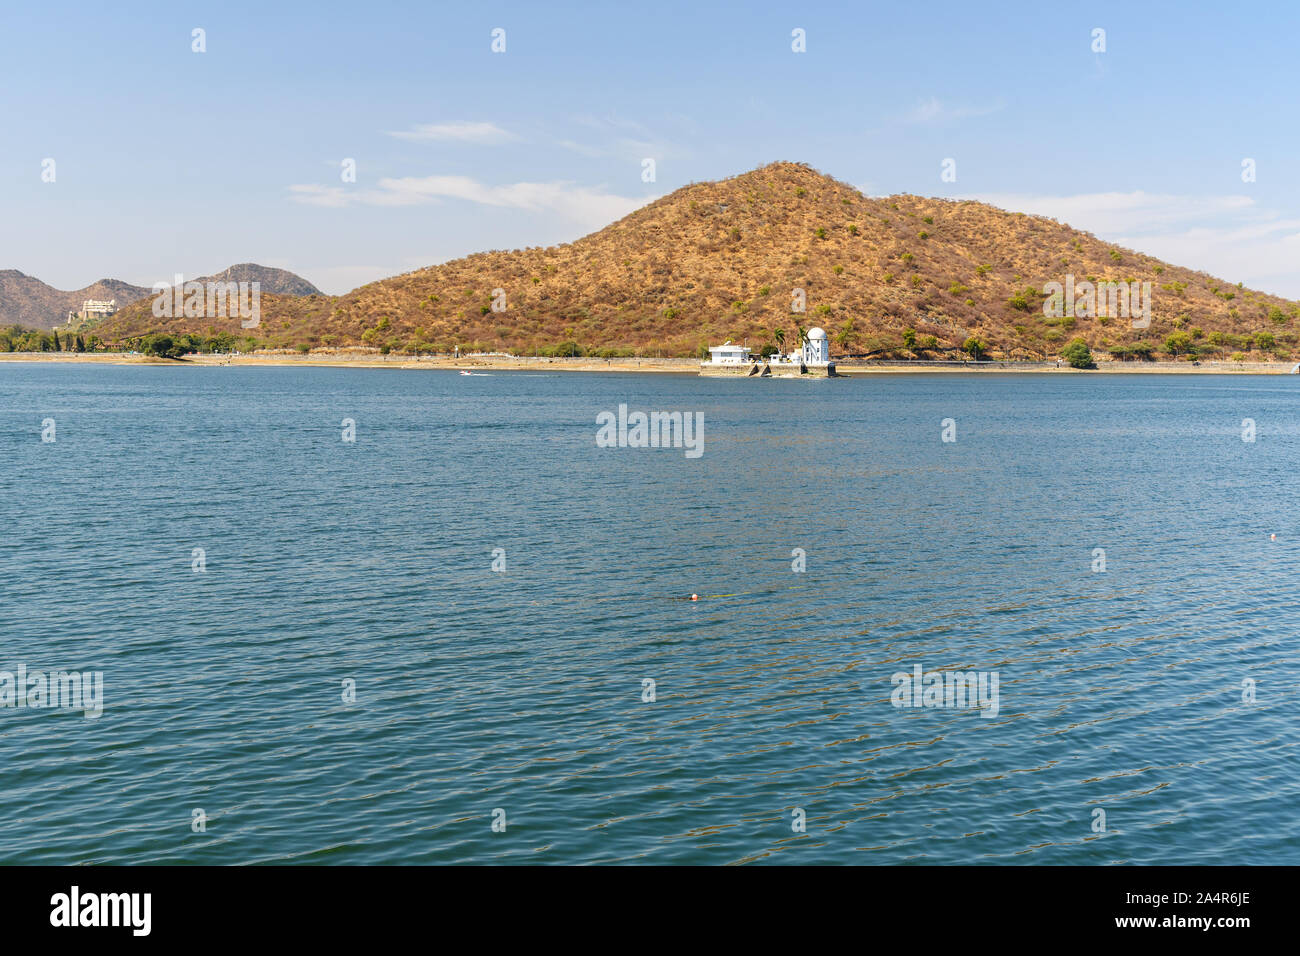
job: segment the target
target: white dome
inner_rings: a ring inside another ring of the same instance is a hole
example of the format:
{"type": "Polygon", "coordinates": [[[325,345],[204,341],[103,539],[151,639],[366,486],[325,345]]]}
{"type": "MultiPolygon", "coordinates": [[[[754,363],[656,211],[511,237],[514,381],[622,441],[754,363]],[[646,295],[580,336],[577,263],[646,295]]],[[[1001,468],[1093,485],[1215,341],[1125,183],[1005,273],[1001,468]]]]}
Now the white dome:
{"type": "Polygon", "coordinates": [[[824,330],[819,327],[813,327],[807,334],[808,340],[821,339],[826,339],[827,335],[824,330]]]}

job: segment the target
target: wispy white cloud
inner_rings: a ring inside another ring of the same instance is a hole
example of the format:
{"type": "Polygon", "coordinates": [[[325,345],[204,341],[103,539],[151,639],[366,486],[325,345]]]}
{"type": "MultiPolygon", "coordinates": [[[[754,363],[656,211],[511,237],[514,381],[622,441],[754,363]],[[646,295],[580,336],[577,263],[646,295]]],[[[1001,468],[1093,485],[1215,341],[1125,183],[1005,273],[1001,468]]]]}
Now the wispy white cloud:
{"type": "Polygon", "coordinates": [[[1133,191],[1060,195],[994,193],[963,196],[1008,210],[1049,217],[1104,239],[1181,266],[1204,271],[1233,282],[1240,281],[1269,292],[1295,298],[1300,296],[1300,277],[1294,268],[1300,249],[1300,220],[1261,208],[1251,197],[1233,194],[1198,196],[1133,191]]]}
{"type": "Polygon", "coordinates": [[[646,126],[640,122],[615,115],[611,113],[600,117],[590,113],[573,115],[572,121],[577,124],[595,130],[604,131],[612,129],[644,134],[647,130],[646,126]]]}
{"type": "Polygon", "coordinates": [[[555,144],[560,147],[590,158],[606,157],[610,155],[610,147],[583,143],[568,139],[556,140],[555,144]]]}
{"type": "Polygon", "coordinates": [[[293,201],[305,204],[329,207],[341,207],[347,205],[350,200],[349,192],[341,187],[328,186],[315,184],[297,184],[289,186],[290,197],[293,201]]]}
{"type": "Polygon", "coordinates": [[[408,141],[452,141],[483,144],[495,144],[517,139],[515,135],[490,122],[459,121],[446,123],[417,125],[406,131],[390,131],[388,135],[408,141]]]}
{"type": "Polygon", "coordinates": [[[1110,192],[1067,195],[1001,193],[977,194],[963,197],[988,203],[1008,210],[1050,217],[1074,227],[1099,234],[1131,234],[1158,231],[1177,223],[1196,224],[1228,216],[1238,218],[1258,215],[1252,198],[1240,195],[1193,196],[1138,191],[1110,192]]]}
{"type": "Polygon", "coordinates": [[[900,118],[903,123],[911,125],[940,125],[960,119],[989,115],[1004,109],[1006,104],[1000,101],[991,104],[954,106],[945,105],[937,97],[929,97],[919,103],[900,118]]]}
{"type": "Polygon", "coordinates": [[[602,187],[581,186],[570,182],[520,183],[500,185],[486,185],[466,176],[429,176],[416,177],[382,178],[375,188],[358,189],[341,186],[302,184],[289,186],[290,198],[295,202],[328,207],[341,207],[350,205],[411,206],[457,200],[488,206],[552,214],[587,227],[603,226],[652,201],[654,197],[625,197],[608,192],[602,187]]]}
{"type": "Polygon", "coordinates": [[[572,124],[599,134],[599,141],[574,138],[561,138],[553,140],[555,145],[589,158],[613,158],[639,162],[645,158],[654,158],[658,163],[670,158],[678,159],[691,154],[681,138],[671,140],[656,133],[640,122],[611,115],[600,118],[589,113],[571,117],[572,124]]]}
{"type": "Polygon", "coordinates": [[[688,152],[663,140],[643,140],[621,137],[603,144],[578,142],[570,139],[556,140],[555,145],[588,158],[612,159],[625,162],[636,167],[635,174],[639,176],[641,160],[652,157],[657,163],[686,156],[688,152]]]}

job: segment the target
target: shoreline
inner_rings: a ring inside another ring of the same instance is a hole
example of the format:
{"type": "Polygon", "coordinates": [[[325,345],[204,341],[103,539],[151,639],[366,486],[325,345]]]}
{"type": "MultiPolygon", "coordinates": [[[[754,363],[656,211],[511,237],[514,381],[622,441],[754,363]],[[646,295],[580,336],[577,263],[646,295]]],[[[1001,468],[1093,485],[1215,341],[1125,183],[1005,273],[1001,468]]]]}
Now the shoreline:
{"type": "MultiPolygon", "coordinates": [[[[137,365],[167,367],[335,367],[431,370],[470,370],[596,372],[626,372],[698,374],[700,360],[692,358],[555,358],[488,356],[438,357],[386,356],[363,353],[261,353],[245,355],[191,355],[183,359],[166,359],[130,353],[33,352],[0,354],[0,364],[39,363],[137,365]]],[[[1289,374],[1294,362],[1257,362],[1203,361],[1196,365],[1186,362],[1099,362],[1096,369],[1080,370],[1050,362],[890,362],[881,361],[856,363],[836,362],[839,377],[910,374],[1134,374],[1289,374]]]]}

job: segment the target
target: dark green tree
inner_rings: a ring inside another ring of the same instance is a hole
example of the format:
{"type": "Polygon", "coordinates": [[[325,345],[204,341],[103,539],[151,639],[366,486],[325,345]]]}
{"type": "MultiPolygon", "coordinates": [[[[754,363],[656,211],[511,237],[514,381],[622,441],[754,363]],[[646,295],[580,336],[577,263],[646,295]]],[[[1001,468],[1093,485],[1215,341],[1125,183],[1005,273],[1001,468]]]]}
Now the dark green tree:
{"type": "Polygon", "coordinates": [[[1074,338],[1060,352],[1061,357],[1065,359],[1072,368],[1081,369],[1095,369],[1096,365],[1091,352],[1086,342],[1081,338],[1074,338]]]}
{"type": "Polygon", "coordinates": [[[1166,337],[1164,344],[1164,349],[1176,358],[1180,353],[1192,351],[1192,339],[1189,333],[1180,331],[1173,333],[1166,337]]]}

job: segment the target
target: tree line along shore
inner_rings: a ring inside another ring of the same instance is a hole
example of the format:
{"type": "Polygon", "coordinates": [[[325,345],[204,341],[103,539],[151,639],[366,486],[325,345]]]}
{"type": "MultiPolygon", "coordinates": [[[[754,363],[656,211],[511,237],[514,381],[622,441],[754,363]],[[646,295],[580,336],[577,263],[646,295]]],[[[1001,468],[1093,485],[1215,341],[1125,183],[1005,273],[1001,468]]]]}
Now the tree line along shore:
{"type": "MultiPolygon", "coordinates": [[[[897,346],[858,354],[844,347],[848,344],[840,337],[836,364],[851,368],[856,363],[919,365],[981,365],[987,361],[1018,366],[1065,364],[1080,371],[1114,363],[1137,367],[1172,363],[1187,367],[1228,363],[1234,366],[1292,364],[1294,355],[1266,330],[1243,336],[1214,331],[1207,334],[1196,328],[1171,333],[1160,342],[1116,345],[1095,353],[1083,338],[1070,339],[1056,354],[1004,354],[977,336],[968,336],[960,347],[940,345],[932,336],[918,336],[913,328],[904,329],[897,346]]],[[[252,355],[353,356],[419,360],[457,358],[466,353],[458,347],[444,350],[425,344],[321,347],[302,343],[290,348],[272,348],[254,336],[215,330],[207,334],[158,332],[131,337],[124,342],[106,342],[91,329],[39,330],[13,326],[0,330],[0,353],[59,354],[136,354],[170,360],[205,355],[252,355]]],[[[630,347],[586,347],[568,340],[514,353],[489,353],[504,358],[581,359],[611,361],[677,359],[692,361],[709,357],[704,344],[688,353],[664,354],[660,351],[630,347]]],[[[762,359],[781,350],[785,340],[785,330],[776,327],[756,351],[762,359]]]]}
{"type": "MultiPolygon", "coordinates": [[[[176,358],[136,351],[28,351],[0,352],[0,362],[24,362],[150,365],[168,367],[245,366],[249,367],[314,366],[369,368],[470,370],[668,372],[693,375],[699,372],[699,360],[692,357],[610,356],[414,355],[373,350],[321,349],[302,351],[294,349],[191,353],[176,358]]],[[[837,370],[841,376],[922,373],[1061,373],[1084,374],[1128,373],[1143,374],[1287,374],[1294,368],[1294,363],[1277,361],[1121,361],[1102,358],[1086,368],[1076,368],[1064,360],[1042,361],[1012,360],[837,360],[837,370]]]]}

